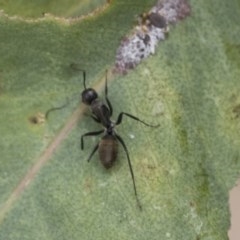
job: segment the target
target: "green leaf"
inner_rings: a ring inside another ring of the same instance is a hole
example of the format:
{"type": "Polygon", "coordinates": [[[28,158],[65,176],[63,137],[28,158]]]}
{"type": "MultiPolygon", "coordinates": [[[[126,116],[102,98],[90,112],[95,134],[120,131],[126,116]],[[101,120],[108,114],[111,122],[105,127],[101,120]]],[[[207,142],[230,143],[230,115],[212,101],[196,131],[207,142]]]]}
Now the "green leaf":
{"type": "Polygon", "coordinates": [[[103,0],[87,0],[83,1],[71,0],[66,1],[62,0],[56,1],[49,1],[43,0],[33,1],[24,0],[18,1],[10,0],[8,1],[0,1],[0,9],[4,9],[7,14],[11,16],[20,16],[26,18],[34,18],[36,19],[42,16],[42,14],[47,12],[53,14],[57,16],[66,17],[76,17],[80,15],[90,13],[95,10],[99,7],[103,6],[107,2],[103,0]]]}
{"type": "MultiPolygon", "coordinates": [[[[190,17],[172,27],[167,40],[161,43],[155,55],[144,61],[126,76],[112,76],[109,82],[109,96],[114,109],[114,119],[122,111],[128,112],[147,122],[162,125],[158,128],[148,128],[130,119],[125,118],[117,130],[124,140],[128,148],[134,171],[139,198],[143,207],[142,211],[137,207],[125,153],[120,146],[117,164],[109,171],[104,170],[96,154],[89,164],[86,160],[99,138],[86,138],[84,152],[80,148],[80,136],[86,132],[102,129],[85,114],[86,110],[80,103],[79,96],[83,88],[81,73],[70,68],[70,64],[75,63],[87,72],[87,86],[93,86],[100,94],[104,85],[105,69],[111,69],[116,51],[122,37],[127,34],[135,23],[137,15],[149,9],[154,1],[126,1],[120,0],[101,8],[93,14],[75,21],[55,16],[75,16],[85,10],[79,9],[77,3],[70,3],[68,8],[63,4],[61,9],[54,12],[46,5],[37,7],[25,14],[24,8],[13,7],[0,0],[0,5],[5,11],[0,17],[0,161],[0,239],[16,240],[21,239],[139,239],[226,239],[230,223],[228,203],[228,193],[239,175],[240,85],[239,23],[240,7],[237,1],[220,2],[212,1],[191,1],[192,13],[190,17]],[[51,113],[45,123],[42,114],[52,107],[64,105],[69,97],[70,103],[68,107],[51,113]],[[54,13],[38,19],[39,12],[54,13]]],[[[60,9],[61,3],[54,5],[60,9]]]]}

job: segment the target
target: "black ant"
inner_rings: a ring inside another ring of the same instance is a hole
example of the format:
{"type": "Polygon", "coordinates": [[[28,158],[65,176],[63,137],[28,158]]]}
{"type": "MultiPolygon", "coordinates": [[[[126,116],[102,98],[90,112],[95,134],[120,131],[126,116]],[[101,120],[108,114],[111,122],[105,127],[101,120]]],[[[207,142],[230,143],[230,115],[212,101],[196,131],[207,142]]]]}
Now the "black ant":
{"type": "Polygon", "coordinates": [[[84,137],[89,136],[95,136],[104,133],[104,134],[100,141],[96,144],[87,160],[89,161],[97,150],[98,150],[101,163],[107,169],[111,168],[116,160],[118,152],[118,142],[120,142],[127,156],[128,163],[133,183],[133,186],[137,202],[140,209],[141,207],[138,197],[136,187],[134,175],[129,155],[128,150],[123,140],[115,131],[115,126],[121,124],[124,115],[133,119],[140,122],[149,127],[157,127],[160,125],[151,125],[130,114],[125,112],[122,112],[118,115],[116,123],[110,119],[113,113],[113,109],[110,101],[108,97],[107,76],[107,72],[106,70],[105,89],[105,96],[106,104],[98,98],[97,92],[92,88],[86,88],[86,71],[79,69],[78,70],[83,72],[83,81],[84,89],[82,93],[82,102],[90,107],[92,114],[91,116],[94,121],[101,124],[104,128],[103,130],[91,132],[86,133],[81,136],[81,149],[84,150],[84,137]]]}

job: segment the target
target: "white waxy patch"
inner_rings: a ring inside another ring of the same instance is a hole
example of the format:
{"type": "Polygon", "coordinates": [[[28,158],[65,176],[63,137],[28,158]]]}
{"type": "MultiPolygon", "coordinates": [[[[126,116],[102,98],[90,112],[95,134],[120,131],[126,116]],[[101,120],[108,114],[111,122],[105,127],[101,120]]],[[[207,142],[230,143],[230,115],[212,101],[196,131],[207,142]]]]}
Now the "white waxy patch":
{"type": "Polygon", "coordinates": [[[169,31],[169,25],[174,24],[188,16],[190,13],[190,7],[187,0],[159,0],[155,6],[146,14],[142,14],[139,20],[139,24],[134,29],[133,33],[123,39],[120,46],[117,51],[116,58],[115,67],[114,71],[123,74],[127,73],[128,70],[134,68],[144,59],[156,52],[156,48],[159,42],[165,40],[166,35],[169,31]]]}

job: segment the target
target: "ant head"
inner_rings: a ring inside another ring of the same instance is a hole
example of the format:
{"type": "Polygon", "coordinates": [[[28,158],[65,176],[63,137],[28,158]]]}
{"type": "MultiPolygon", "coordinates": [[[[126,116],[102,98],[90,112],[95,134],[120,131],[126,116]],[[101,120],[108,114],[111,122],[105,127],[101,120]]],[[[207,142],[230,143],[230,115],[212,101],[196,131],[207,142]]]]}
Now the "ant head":
{"type": "Polygon", "coordinates": [[[87,105],[91,105],[91,104],[93,101],[94,100],[98,98],[98,94],[97,93],[94,89],[90,88],[85,89],[82,93],[82,102],[87,105]]]}

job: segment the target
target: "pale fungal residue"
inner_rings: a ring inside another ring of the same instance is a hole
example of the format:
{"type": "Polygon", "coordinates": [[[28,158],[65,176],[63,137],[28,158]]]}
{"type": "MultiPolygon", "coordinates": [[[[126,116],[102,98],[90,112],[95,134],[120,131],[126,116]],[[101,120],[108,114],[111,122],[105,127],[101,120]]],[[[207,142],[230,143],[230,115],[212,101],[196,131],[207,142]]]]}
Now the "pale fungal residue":
{"type": "Polygon", "coordinates": [[[155,53],[157,45],[160,41],[164,41],[169,31],[169,26],[176,23],[189,15],[191,10],[187,0],[159,0],[155,6],[147,13],[142,14],[139,18],[139,22],[130,36],[124,38],[121,43],[117,51],[115,66],[114,71],[118,73],[125,74],[128,70],[136,67],[142,60],[146,58],[150,55],[155,53]]]}
{"type": "Polygon", "coordinates": [[[156,210],[160,211],[161,210],[161,206],[153,205],[153,208],[156,210]]]}
{"type": "Polygon", "coordinates": [[[171,235],[168,231],[166,234],[167,239],[168,238],[172,237],[171,236],[171,235]]]}
{"type": "Polygon", "coordinates": [[[201,228],[202,230],[203,223],[200,216],[198,214],[195,207],[190,205],[190,209],[188,204],[186,204],[186,206],[190,211],[183,216],[192,224],[194,228],[196,233],[199,234],[201,233],[201,228]]]}
{"type": "Polygon", "coordinates": [[[100,186],[98,187],[105,188],[108,184],[108,182],[106,181],[104,182],[102,182],[98,184],[100,186]]]}
{"type": "Polygon", "coordinates": [[[152,115],[155,116],[164,114],[164,103],[161,101],[157,101],[154,105],[152,109],[152,115]]]}
{"type": "Polygon", "coordinates": [[[134,139],[135,137],[135,135],[131,133],[128,134],[131,139],[134,139]]]}
{"type": "Polygon", "coordinates": [[[175,175],[176,171],[175,169],[171,168],[169,171],[170,176],[171,175],[175,175]]]}

